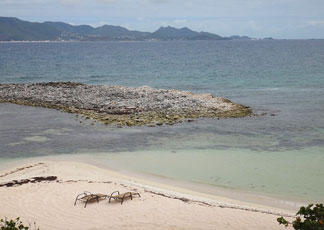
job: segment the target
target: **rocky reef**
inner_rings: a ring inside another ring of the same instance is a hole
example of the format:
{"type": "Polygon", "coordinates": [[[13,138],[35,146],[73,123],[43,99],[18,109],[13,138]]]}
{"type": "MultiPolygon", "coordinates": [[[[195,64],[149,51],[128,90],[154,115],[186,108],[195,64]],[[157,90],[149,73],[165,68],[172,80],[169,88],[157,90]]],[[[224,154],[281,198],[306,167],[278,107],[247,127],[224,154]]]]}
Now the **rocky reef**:
{"type": "Polygon", "coordinates": [[[171,125],[183,121],[192,121],[196,118],[232,118],[248,116],[252,114],[252,110],[248,107],[234,103],[227,99],[216,97],[210,94],[196,94],[189,92],[174,90],[154,89],[146,86],[140,87],[109,86],[105,85],[89,85],[71,82],[50,82],[46,83],[22,84],[0,84],[0,103],[8,102],[22,105],[37,106],[56,109],[71,113],[82,114],[85,118],[98,120],[108,124],[116,124],[119,128],[125,125],[130,126],[139,126],[144,125],[153,126],[167,124],[171,125]]]}

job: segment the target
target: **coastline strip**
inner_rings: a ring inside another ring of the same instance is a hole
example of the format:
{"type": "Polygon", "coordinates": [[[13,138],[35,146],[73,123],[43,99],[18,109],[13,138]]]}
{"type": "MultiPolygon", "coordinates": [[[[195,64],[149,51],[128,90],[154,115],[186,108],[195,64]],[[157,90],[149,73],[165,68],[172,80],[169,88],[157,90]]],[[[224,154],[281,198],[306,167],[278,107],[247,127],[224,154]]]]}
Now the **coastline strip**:
{"type": "Polygon", "coordinates": [[[46,162],[40,162],[31,164],[11,170],[5,170],[5,173],[1,175],[0,183],[0,187],[17,187],[31,183],[39,183],[50,182],[62,184],[77,184],[82,183],[91,184],[91,187],[97,184],[116,185],[134,191],[142,190],[144,193],[148,193],[167,198],[181,201],[185,203],[193,203],[209,207],[224,208],[267,214],[277,216],[294,217],[295,215],[282,210],[281,211],[273,210],[269,207],[268,209],[257,207],[253,207],[253,205],[245,205],[226,202],[221,201],[190,194],[190,193],[179,192],[150,185],[148,183],[136,182],[136,178],[124,177],[119,177],[121,174],[105,169],[99,168],[95,166],[78,162],[63,162],[59,161],[55,162],[50,161],[46,162]],[[77,171],[71,172],[70,165],[77,171]],[[34,167],[41,166],[41,168],[34,170],[33,167],[34,167]],[[42,167],[46,167],[48,170],[41,170],[42,167]],[[91,175],[93,172],[96,176],[94,177],[91,175]],[[16,175],[12,175],[17,172],[20,173],[16,175]],[[108,176],[110,180],[106,180],[108,176]],[[77,173],[80,176],[76,177],[77,173]],[[102,175],[99,178],[98,175],[102,175]]]}

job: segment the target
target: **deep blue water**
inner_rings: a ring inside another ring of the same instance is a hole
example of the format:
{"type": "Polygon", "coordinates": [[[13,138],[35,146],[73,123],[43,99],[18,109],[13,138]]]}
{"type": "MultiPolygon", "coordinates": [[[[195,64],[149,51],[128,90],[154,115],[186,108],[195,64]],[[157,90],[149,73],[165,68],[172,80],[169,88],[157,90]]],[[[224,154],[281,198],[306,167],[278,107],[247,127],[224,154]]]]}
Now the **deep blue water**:
{"type": "Polygon", "coordinates": [[[247,120],[232,120],[224,123],[224,128],[206,126],[197,128],[203,132],[233,132],[234,130],[255,135],[272,135],[279,143],[277,147],[286,146],[290,148],[297,148],[313,146],[324,146],[323,132],[324,126],[324,40],[279,40],[277,41],[209,41],[137,42],[111,42],[27,43],[0,43],[0,83],[19,82],[65,81],[75,81],[90,84],[97,84],[139,86],[146,85],[157,88],[187,90],[200,93],[211,93],[252,107],[256,113],[266,112],[277,116],[247,120]]]}
{"type": "MultiPolygon", "coordinates": [[[[291,166],[290,172],[291,188],[283,189],[284,185],[273,185],[275,180],[288,180],[284,176],[287,172],[278,170],[283,178],[267,175],[258,179],[270,187],[276,187],[288,194],[300,183],[321,183],[311,192],[300,191],[296,196],[321,197],[323,189],[324,179],[324,135],[324,40],[276,40],[274,41],[184,41],[162,42],[117,42],[21,43],[0,43],[0,83],[56,81],[74,81],[92,84],[139,86],[146,85],[157,88],[186,90],[201,93],[211,93],[251,107],[258,114],[266,112],[265,116],[234,119],[226,119],[216,120],[202,119],[192,123],[152,128],[144,127],[122,128],[107,127],[87,121],[81,124],[71,115],[43,109],[0,104],[0,157],[24,157],[40,155],[53,155],[63,153],[98,152],[114,153],[118,152],[161,151],[189,151],[203,151],[199,154],[210,157],[206,163],[223,159],[227,155],[240,160],[239,151],[250,162],[245,165],[256,165],[271,162],[270,168],[280,159],[291,166]],[[303,172],[305,166],[314,165],[314,169],[303,172]]],[[[157,170],[156,174],[225,186],[251,189],[251,181],[242,182],[239,178],[247,169],[237,170],[237,179],[224,178],[224,182],[213,182],[208,179],[214,170],[212,166],[208,170],[202,165],[199,170],[183,169],[183,173],[179,173],[180,163],[165,171],[159,165],[153,165],[147,172],[157,170]],[[232,180],[230,185],[225,183],[232,180]]],[[[254,182],[253,188],[262,190],[261,182],[254,182]]],[[[146,167],[138,163],[142,169],[146,167]]],[[[126,164],[122,167],[132,167],[126,164]]]]}

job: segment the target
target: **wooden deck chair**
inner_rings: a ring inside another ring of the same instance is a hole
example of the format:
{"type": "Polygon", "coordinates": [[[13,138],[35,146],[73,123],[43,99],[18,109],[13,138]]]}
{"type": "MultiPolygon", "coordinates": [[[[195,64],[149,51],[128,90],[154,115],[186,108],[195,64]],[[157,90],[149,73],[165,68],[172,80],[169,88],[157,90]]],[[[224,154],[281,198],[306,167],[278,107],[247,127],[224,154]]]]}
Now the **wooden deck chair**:
{"type": "Polygon", "coordinates": [[[97,201],[99,204],[99,200],[104,199],[105,199],[109,196],[108,195],[102,194],[93,194],[87,191],[86,191],[82,193],[77,196],[75,200],[74,206],[75,206],[77,201],[81,201],[85,202],[85,204],[84,208],[86,208],[88,202],[90,202],[94,200],[98,200],[97,201]]]}
{"type": "Polygon", "coordinates": [[[131,201],[134,195],[139,195],[137,196],[141,197],[139,193],[135,192],[129,192],[121,193],[118,191],[116,191],[112,193],[109,197],[109,204],[111,201],[111,199],[113,199],[117,201],[120,201],[121,203],[122,204],[124,200],[125,199],[130,197],[131,199],[131,201]],[[113,194],[118,193],[115,195],[113,194]]]}

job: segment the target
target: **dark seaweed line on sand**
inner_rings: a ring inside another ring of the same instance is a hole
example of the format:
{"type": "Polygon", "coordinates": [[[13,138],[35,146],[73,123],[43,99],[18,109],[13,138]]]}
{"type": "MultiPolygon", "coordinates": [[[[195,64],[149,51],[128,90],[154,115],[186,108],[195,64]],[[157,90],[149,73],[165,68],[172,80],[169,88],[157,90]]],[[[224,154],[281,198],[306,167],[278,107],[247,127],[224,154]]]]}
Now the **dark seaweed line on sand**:
{"type": "MultiPolygon", "coordinates": [[[[184,197],[180,197],[173,195],[168,195],[163,193],[150,190],[144,188],[145,192],[164,197],[171,199],[174,199],[182,201],[186,203],[195,203],[201,205],[212,207],[228,208],[241,210],[246,211],[262,213],[279,216],[294,217],[294,215],[280,213],[269,210],[265,210],[233,205],[227,204],[212,204],[205,201],[190,199],[184,197]]],[[[84,182],[89,183],[102,183],[107,184],[114,183],[111,181],[102,181],[80,180],[71,180],[63,181],[58,179],[57,176],[47,176],[45,177],[33,177],[29,179],[14,180],[0,184],[0,187],[16,187],[24,184],[33,183],[48,182],[65,183],[69,184],[74,183],[84,182]]],[[[17,172],[37,166],[42,165],[46,165],[40,162],[36,164],[17,169],[0,176],[4,177],[17,172]]],[[[130,187],[122,183],[117,183],[121,186],[126,188],[133,189],[130,187]]],[[[116,181],[114,184],[117,185],[116,181]]]]}
{"type": "Polygon", "coordinates": [[[153,191],[149,190],[146,190],[144,191],[150,193],[164,197],[173,199],[180,200],[186,203],[196,203],[202,205],[211,207],[215,207],[226,208],[235,209],[252,212],[263,213],[277,216],[294,217],[294,215],[288,214],[285,213],[285,214],[268,210],[264,210],[247,207],[233,205],[227,204],[221,204],[217,205],[209,203],[205,201],[202,201],[180,197],[167,195],[163,193],[153,191]]]}
{"type": "Polygon", "coordinates": [[[36,163],[36,164],[23,167],[15,169],[15,170],[8,172],[2,175],[0,175],[0,179],[2,177],[5,177],[12,174],[22,171],[26,169],[29,169],[40,165],[44,165],[44,163],[38,162],[40,163],[36,163]]]}
{"type": "MultiPolygon", "coordinates": [[[[289,214],[285,214],[268,210],[264,210],[247,207],[238,206],[226,204],[218,204],[220,205],[211,204],[205,201],[201,201],[182,197],[166,195],[166,194],[145,189],[145,192],[160,196],[171,199],[174,199],[182,201],[186,203],[194,203],[205,206],[214,207],[226,208],[235,209],[252,212],[263,213],[272,215],[289,217],[293,217],[295,216],[289,214]]],[[[112,183],[111,181],[97,182],[99,181],[78,180],[74,180],[62,181],[57,179],[57,176],[48,176],[46,177],[33,177],[29,179],[16,180],[12,180],[12,181],[0,184],[0,187],[16,187],[24,184],[33,183],[47,182],[68,183],[76,183],[80,182],[95,183],[112,183]]],[[[123,184],[119,184],[124,187],[128,187],[123,184]]]]}

